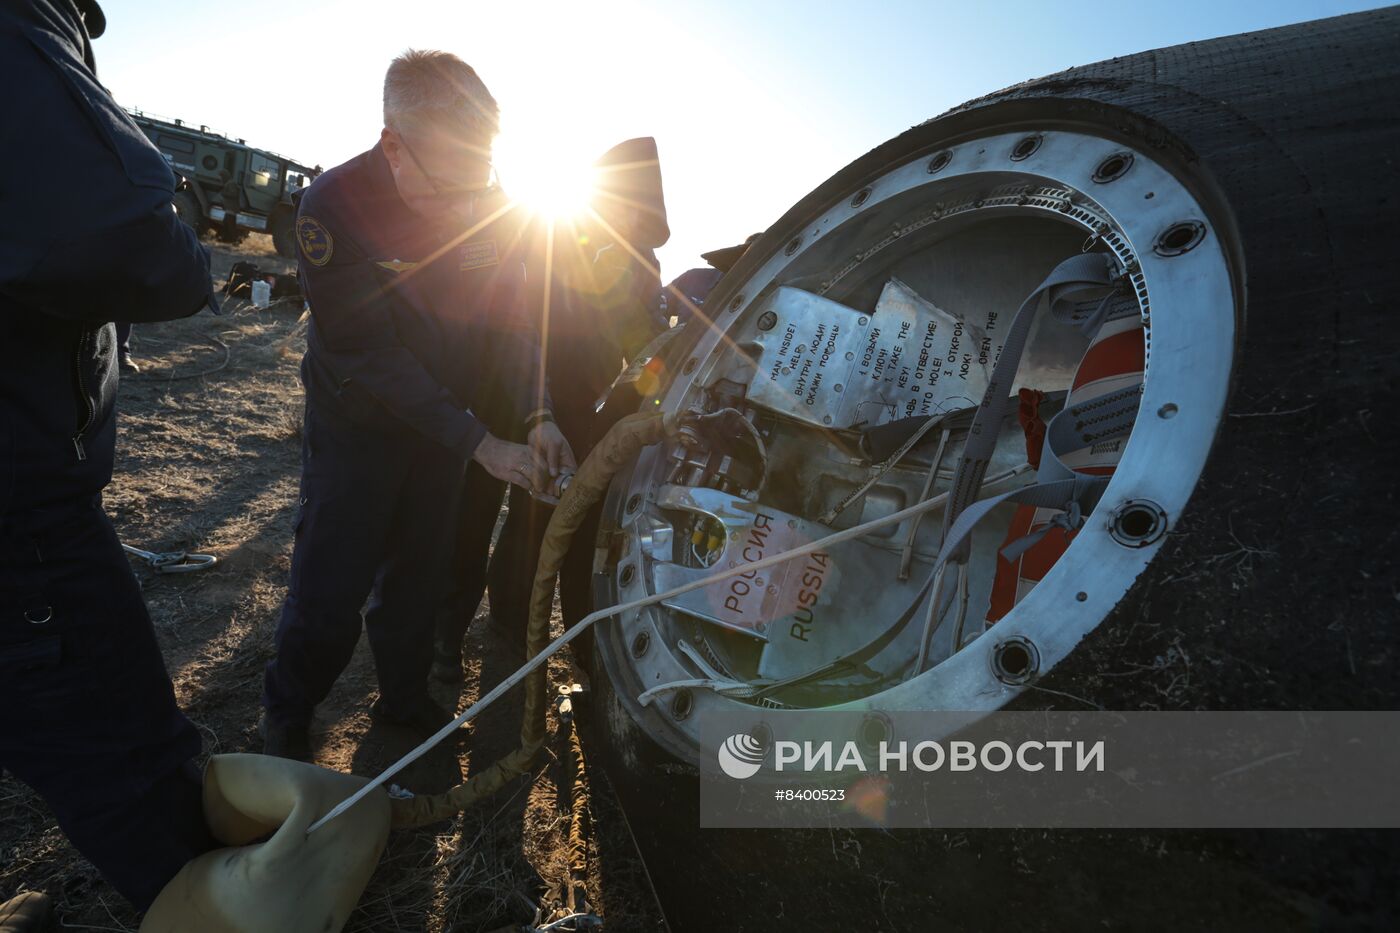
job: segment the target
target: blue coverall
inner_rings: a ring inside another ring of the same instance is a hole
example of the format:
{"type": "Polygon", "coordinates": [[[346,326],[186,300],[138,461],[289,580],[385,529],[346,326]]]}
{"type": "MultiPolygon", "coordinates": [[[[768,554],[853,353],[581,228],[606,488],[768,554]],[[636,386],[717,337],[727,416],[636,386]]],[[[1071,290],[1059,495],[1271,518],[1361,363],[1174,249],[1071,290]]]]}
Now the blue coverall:
{"type": "Polygon", "coordinates": [[[534,411],[549,404],[540,381],[537,339],[523,313],[525,274],[519,255],[521,213],[503,208],[504,198],[478,197],[472,221],[436,222],[412,213],[399,197],[383,150],[379,146],[319,176],[300,201],[297,225],[300,277],[312,311],[302,377],[306,392],[302,479],[289,590],[277,631],[277,656],[266,669],[264,703],[270,722],[303,728],[351,658],[363,621],[375,660],[383,703],[407,710],[427,694],[434,617],[446,589],[456,503],[465,465],[488,430],[505,437],[534,411]]]}

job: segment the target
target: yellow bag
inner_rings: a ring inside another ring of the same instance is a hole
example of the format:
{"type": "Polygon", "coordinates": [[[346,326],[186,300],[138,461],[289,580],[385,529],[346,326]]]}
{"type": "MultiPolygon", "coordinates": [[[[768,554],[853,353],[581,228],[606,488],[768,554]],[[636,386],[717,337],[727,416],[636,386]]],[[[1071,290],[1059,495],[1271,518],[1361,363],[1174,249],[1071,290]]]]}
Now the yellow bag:
{"type": "Polygon", "coordinates": [[[165,886],[141,922],[140,933],[334,933],[342,929],[381,857],[389,829],[390,803],[386,792],[374,792],[311,836],[305,834],[309,825],[367,782],[363,779],[300,762],[253,754],[231,754],[212,757],[204,771],[204,816],[215,838],[233,848],[216,849],[191,861],[165,886]]]}

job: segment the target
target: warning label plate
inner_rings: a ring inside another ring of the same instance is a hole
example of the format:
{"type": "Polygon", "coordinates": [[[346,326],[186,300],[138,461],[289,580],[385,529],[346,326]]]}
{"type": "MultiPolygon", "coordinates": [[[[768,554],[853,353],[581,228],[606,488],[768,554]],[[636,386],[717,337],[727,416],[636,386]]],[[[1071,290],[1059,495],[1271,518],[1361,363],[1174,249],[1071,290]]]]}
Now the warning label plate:
{"type": "Polygon", "coordinates": [[[774,320],[772,327],[758,332],[755,339],[762,349],[748,395],[749,400],[820,426],[843,428],[871,426],[908,417],[973,406],[981,399],[1001,345],[997,311],[989,311],[979,320],[969,320],[939,308],[893,278],[886,285],[873,313],[862,312],[794,287],[778,288],[758,311],[758,320],[774,320]]]}

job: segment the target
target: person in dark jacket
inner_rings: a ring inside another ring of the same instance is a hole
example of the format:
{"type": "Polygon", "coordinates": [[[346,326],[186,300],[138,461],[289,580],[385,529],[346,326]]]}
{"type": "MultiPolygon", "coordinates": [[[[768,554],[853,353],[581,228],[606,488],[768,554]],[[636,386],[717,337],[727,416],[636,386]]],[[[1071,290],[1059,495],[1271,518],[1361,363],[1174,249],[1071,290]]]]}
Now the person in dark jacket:
{"type": "Polygon", "coordinates": [[[668,321],[674,317],[677,325],[689,323],[695,310],[703,306],[705,300],[723,276],[723,272],[713,267],[694,267],[684,272],[659,291],[656,300],[657,316],[668,321]]]}
{"type": "Polygon", "coordinates": [[[175,179],[165,160],[97,81],[90,39],[101,31],[101,11],[92,0],[31,0],[0,5],[0,86],[11,89],[3,105],[5,127],[22,129],[30,143],[9,142],[0,151],[0,336],[7,362],[0,370],[0,765],[42,795],[69,839],[129,902],[142,910],[189,859],[214,846],[202,817],[200,779],[191,762],[200,751],[199,734],[179,710],[139,587],[100,500],[113,471],[118,352],[112,319],[143,322],[182,318],[213,304],[208,253],[172,210],[175,179]],[[56,185],[34,184],[43,177],[61,179],[56,185]]]}
{"type": "Polygon", "coordinates": [[[573,461],[543,394],[536,339],[523,314],[525,279],[518,253],[521,221],[491,180],[489,152],[497,121],[496,104],[473,69],[447,53],[410,51],[391,63],[384,85],[385,128],[376,147],[320,176],[302,195],[296,224],[301,282],[312,311],[302,372],[306,398],[301,489],[289,588],[277,632],[277,653],[265,675],[264,751],[288,757],[308,758],[310,716],[350,660],[363,622],[374,656],[381,692],[370,713],[376,720],[431,732],[453,717],[427,694],[434,614],[444,595],[456,496],[468,460],[498,481],[544,492],[573,461]],[[503,439],[519,432],[526,444],[503,439]]]}
{"type": "Polygon", "coordinates": [[[666,322],[675,317],[677,326],[688,323],[703,306],[710,293],[747,250],[762,234],[756,233],[751,235],[741,244],[709,251],[700,255],[710,265],[688,269],[659,291],[654,301],[657,317],[666,322]]]}
{"type": "MultiPolygon", "coordinates": [[[[580,460],[601,437],[597,408],[627,361],[636,356],[665,325],[652,315],[653,301],[660,284],[655,250],[670,238],[655,139],[646,136],[626,141],[605,152],[595,163],[595,192],[591,211],[576,223],[537,224],[530,233],[531,307],[538,310],[548,384],[559,428],[580,460]]],[[[523,659],[528,602],[543,534],[551,508],[512,488],[506,518],[493,554],[488,556],[504,487],[479,471],[469,471],[459,519],[452,594],[439,615],[433,675],[449,683],[463,680],[462,640],[488,585],[492,620],[512,657],[523,659]]],[[[573,549],[561,574],[560,593],[566,625],[589,612],[592,551],[587,543],[573,549]]],[[[590,522],[575,536],[578,542],[591,542],[594,524],[590,522]]]]}

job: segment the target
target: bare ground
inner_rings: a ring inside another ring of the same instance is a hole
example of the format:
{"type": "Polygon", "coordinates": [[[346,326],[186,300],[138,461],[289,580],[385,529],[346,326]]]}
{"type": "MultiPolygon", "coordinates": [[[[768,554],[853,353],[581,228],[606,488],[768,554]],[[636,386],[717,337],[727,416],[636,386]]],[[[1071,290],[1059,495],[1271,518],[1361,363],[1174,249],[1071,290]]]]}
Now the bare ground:
{"type": "MultiPolygon", "coordinates": [[[[299,477],[302,394],[297,367],[305,345],[300,303],[282,303],[261,311],[234,300],[222,315],[137,327],[132,347],[143,373],[121,380],[116,472],[105,503],[124,542],[152,551],[186,550],[217,555],[218,566],[194,574],[158,575],[133,560],[181,706],[203,734],[205,754],[256,751],[262,668],[273,652],[273,636],[290,566],[292,519],[299,477]]],[[[542,922],[561,916],[567,893],[572,768],[568,731],[551,712],[554,736],[532,782],[522,780],[451,823],[394,834],[347,931],[475,931],[542,922]]],[[[7,775],[0,779],[0,900],[26,889],[47,891],[55,900],[64,929],[135,930],[140,918],[66,841],[40,797],[7,775]]],[[[364,640],[312,727],[318,765],[362,775],[373,775],[416,744],[413,736],[372,724],[366,712],[376,692],[372,663],[364,640]]],[[[643,890],[641,871],[617,820],[602,818],[589,844],[585,890],[588,907],[607,918],[608,930],[655,930],[659,918],[643,890]]],[[[514,747],[520,718],[518,690],[455,742],[436,749],[397,779],[417,792],[440,792],[514,747]]],[[[472,670],[459,696],[436,685],[439,701],[463,707],[509,672],[482,625],[474,625],[468,644],[472,670]]],[[[232,262],[249,258],[266,271],[289,271],[292,265],[272,253],[269,239],[256,235],[240,247],[215,246],[214,279],[221,284],[232,262]]],[[[602,816],[614,806],[604,781],[585,772],[593,809],[602,816]]],[[[569,665],[557,657],[551,666],[552,682],[567,683],[569,665]]]]}

